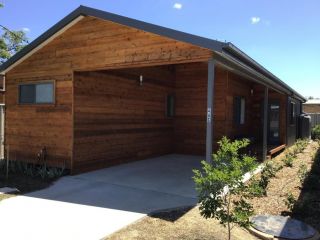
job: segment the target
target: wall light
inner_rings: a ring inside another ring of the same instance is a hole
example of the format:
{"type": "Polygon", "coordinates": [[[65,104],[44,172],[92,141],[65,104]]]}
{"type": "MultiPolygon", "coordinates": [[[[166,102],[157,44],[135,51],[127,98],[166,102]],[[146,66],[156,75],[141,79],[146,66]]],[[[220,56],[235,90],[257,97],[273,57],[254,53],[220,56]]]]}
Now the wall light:
{"type": "Polygon", "coordinates": [[[140,75],[140,78],[139,81],[141,87],[143,84],[143,75],[140,75]]]}

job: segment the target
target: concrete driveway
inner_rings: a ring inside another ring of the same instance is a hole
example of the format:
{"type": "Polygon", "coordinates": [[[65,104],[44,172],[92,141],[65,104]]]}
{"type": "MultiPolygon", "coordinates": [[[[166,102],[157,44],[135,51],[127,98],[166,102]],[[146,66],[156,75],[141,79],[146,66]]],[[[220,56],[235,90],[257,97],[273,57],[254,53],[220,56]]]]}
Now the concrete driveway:
{"type": "Polygon", "coordinates": [[[154,158],[78,175],[63,177],[52,186],[46,189],[21,196],[0,201],[0,238],[9,240],[14,239],[27,239],[36,240],[41,239],[54,240],[58,239],[93,240],[100,239],[139,219],[153,211],[181,206],[194,205],[197,201],[192,178],[192,169],[200,167],[201,157],[182,155],[167,155],[162,157],[154,158]]]}

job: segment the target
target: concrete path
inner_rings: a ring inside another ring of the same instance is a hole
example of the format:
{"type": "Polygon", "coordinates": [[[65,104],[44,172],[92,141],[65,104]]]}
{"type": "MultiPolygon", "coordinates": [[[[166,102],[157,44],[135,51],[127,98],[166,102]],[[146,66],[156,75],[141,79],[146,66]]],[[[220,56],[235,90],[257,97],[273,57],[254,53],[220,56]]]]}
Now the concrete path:
{"type": "Polygon", "coordinates": [[[200,167],[201,157],[178,155],[168,155],[160,157],[104,169],[79,175],[63,177],[52,186],[46,189],[25,195],[4,200],[0,202],[0,239],[53,240],[74,240],[98,240],[141,218],[152,211],[163,209],[196,204],[196,194],[192,177],[192,169],[200,167]]]}

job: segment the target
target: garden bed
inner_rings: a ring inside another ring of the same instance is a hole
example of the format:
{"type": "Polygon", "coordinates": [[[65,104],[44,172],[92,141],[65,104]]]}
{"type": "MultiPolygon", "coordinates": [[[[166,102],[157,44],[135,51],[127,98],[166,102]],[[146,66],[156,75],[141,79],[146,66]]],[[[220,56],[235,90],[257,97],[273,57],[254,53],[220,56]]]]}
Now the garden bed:
{"type": "MultiPolygon", "coordinates": [[[[16,194],[22,194],[46,188],[50,186],[54,180],[55,179],[43,179],[39,177],[34,177],[28,176],[24,174],[14,173],[9,174],[8,180],[6,180],[5,174],[1,173],[0,176],[0,188],[6,187],[15,188],[16,188],[20,191],[16,194]]],[[[17,195],[15,194],[0,194],[0,201],[7,198],[12,197],[17,195]]]]}
{"type": "MultiPolygon", "coordinates": [[[[259,197],[255,197],[249,200],[252,204],[256,214],[265,214],[288,215],[303,221],[314,227],[320,232],[320,203],[319,199],[320,193],[320,186],[319,182],[320,176],[320,162],[319,143],[315,141],[311,141],[307,146],[302,153],[298,153],[292,162],[292,166],[285,166],[290,164],[284,162],[287,153],[292,151],[294,147],[285,151],[271,161],[275,165],[283,167],[271,178],[267,188],[266,196],[259,197]]],[[[192,208],[184,208],[152,214],[106,238],[107,240],[124,239],[222,239],[226,239],[227,231],[218,221],[210,219],[207,220],[200,216],[198,207],[192,208]]],[[[249,234],[246,230],[236,227],[232,231],[232,239],[258,239],[249,234]]]]}
{"type": "MultiPolygon", "coordinates": [[[[271,179],[267,189],[267,195],[262,197],[257,197],[249,200],[253,205],[256,214],[288,215],[303,221],[309,224],[320,231],[320,168],[319,170],[320,162],[319,142],[312,141],[302,153],[297,154],[297,157],[294,159],[292,167],[288,167],[284,166],[281,170],[277,172],[275,177],[271,179]],[[306,171],[304,173],[302,165],[306,167],[306,171]]],[[[289,149],[272,160],[273,163],[278,164],[283,164],[283,160],[290,149],[289,149]]]]}

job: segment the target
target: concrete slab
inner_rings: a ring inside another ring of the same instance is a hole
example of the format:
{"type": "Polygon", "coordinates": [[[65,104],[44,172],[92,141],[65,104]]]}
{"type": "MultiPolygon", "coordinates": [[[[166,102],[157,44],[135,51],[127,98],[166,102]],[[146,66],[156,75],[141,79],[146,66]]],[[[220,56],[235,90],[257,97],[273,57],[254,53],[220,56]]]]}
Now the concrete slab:
{"type": "Polygon", "coordinates": [[[0,202],[0,214],[1,237],[8,240],[15,239],[31,239],[35,240],[42,239],[100,239],[114,232],[153,211],[188,205],[196,204],[197,200],[192,179],[192,169],[200,167],[200,161],[204,158],[184,155],[166,155],[166,156],[117,166],[75,176],[68,176],[62,178],[49,188],[22,196],[4,200],[0,202]],[[15,231],[18,227],[20,231],[15,231]]]}
{"type": "Polygon", "coordinates": [[[0,239],[13,240],[27,239],[34,240],[94,240],[98,240],[145,216],[144,214],[123,211],[106,208],[102,208],[69,203],[22,196],[12,198],[0,201],[0,211],[1,215],[0,220],[1,229],[0,234],[0,239]]]}

